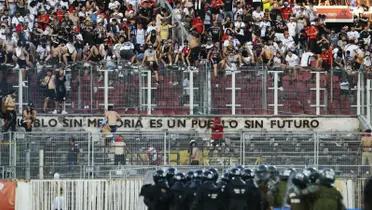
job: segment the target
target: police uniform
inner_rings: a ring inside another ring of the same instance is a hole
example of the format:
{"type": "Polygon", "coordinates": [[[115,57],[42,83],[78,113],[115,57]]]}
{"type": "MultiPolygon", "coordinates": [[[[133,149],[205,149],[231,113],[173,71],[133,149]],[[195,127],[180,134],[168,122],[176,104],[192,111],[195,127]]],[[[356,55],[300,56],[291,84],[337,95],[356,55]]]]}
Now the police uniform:
{"type": "Polygon", "coordinates": [[[283,202],[284,202],[287,190],[287,186],[288,184],[286,180],[280,180],[276,187],[276,190],[273,196],[274,196],[273,201],[273,207],[275,208],[279,208],[283,207],[283,202]]]}
{"type": "Polygon", "coordinates": [[[140,195],[145,197],[144,198],[144,202],[145,204],[148,208],[148,210],[167,210],[169,209],[170,195],[169,189],[166,185],[162,186],[157,184],[153,185],[144,185],[141,190],[140,195]]]}
{"type": "Polygon", "coordinates": [[[344,210],[345,208],[342,202],[342,196],[341,194],[338,190],[331,186],[321,186],[323,185],[319,186],[319,190],[316,192],[315,199],[313,207],[313,210],[344,210]]]}
{"type": "Polygon", "coordinates": [[[186,188],[183,182],[181,181],[176,181],[170,189],[171,196],[170,203],[170,210],[187,210],[185,200],[186,202],[186,188]]]}
{"type": "Polygon", "coordinates": [[[217,185],[212,181],[206,181],[201,185],[199,190],[198,191],[192,206],[191,210],[223,210],[223,208],[221,196],[221,189],[217,187],[217,185]]]}
{"type": "Polygon", "coordinates": [[[140,193],[140,196],[143,196],[145,205],[148,207],[148,210],[167,210],[169,209],[170,197],[170,190],[167,183],[165,176],[165,174],[163,170],[157,170],[153,177],[155,184],[149,184],[142,186],[140,193]]]}
{"type": "Polygon", "coordinates": [[[230,181],[226,186],[226,194],[228,202],[228,210],[241,210],[248,209],[248,205],[247,198],[249,197],[248,192],[248,188],[245,182],[239,177],[233,177],[230,181]]]}

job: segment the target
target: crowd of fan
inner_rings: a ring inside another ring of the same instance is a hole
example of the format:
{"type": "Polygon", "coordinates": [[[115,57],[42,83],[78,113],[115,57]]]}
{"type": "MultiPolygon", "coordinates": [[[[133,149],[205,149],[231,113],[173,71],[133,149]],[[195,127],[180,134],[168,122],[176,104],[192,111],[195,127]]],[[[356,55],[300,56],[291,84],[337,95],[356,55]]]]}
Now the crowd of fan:
{"type": "MultiPolygon", "coordinates": [[[[351,71],[358,69],[360,65],[371,66],[370,55],[371,30],[366,17],[356,17],[353,25],[339,29],[324,25],[325,16],[315,14],[313,8],[318,2],[306,1],[291,2],[266,0],[261,1],[241,0],[180,1],[173,0],[154,2],[150,0],[108,0],[104,1],[86,0],[33,0],[28,2],[24,0],[8,0],[6,4],[0,4],[0,43],[0,63],[16,64],[20,68],[32,67],[39,63],[59,64],[63,66],[79,61],[104,61],[126,60],[131,63],[148,66],[157,75],[158,69],[173,65],[196,65],[204,58],[212,63],[214,76],[241,66],[262,63],[272,66],[302,67],[311,66],[315,68],[327,70],[335,65],[351,71]]],[[[360,6],[360,11],[368,11],[367,7],[360,6]]]]}

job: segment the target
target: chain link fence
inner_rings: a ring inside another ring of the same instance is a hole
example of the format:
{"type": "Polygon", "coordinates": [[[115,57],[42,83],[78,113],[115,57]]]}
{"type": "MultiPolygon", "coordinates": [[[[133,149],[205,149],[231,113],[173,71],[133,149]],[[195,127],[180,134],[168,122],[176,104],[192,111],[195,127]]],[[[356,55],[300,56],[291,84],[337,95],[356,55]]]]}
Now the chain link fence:
{"type": "Polygon", "coordinates": [[[4,177],[32,179],[52,178],[56,172],[65,178],[108,178],[112,170],[120,170],[128,166],[160,166],[165,165],[186,166],[190,164],[191,150],[190,141],[194,139],[200,151],[199,165],[210,166],[218,166],[227,167],[233,165],[250,165],[265,164],[293,166],[310,166],[333,165],[341,174],[356,175],[360,177],[368,176],[372,172],[371,163],[362,162],[361,134],[357,133],[291,132],[225,132],[218,135],[219,139],[215,138],[216,133],[186,132],[139,132],[119,132],[112,134],[93,133],[89,132],[17,133],[4,133],[0,146],[0,175],[4,177]]]}

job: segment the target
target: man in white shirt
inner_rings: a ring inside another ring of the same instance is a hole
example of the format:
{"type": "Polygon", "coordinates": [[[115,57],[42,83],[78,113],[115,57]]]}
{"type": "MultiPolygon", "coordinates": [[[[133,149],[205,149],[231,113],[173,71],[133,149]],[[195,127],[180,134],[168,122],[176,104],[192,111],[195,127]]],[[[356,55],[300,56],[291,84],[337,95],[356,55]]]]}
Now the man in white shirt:
{"type": "Polygon", "coordinates": [[[260,22],[259,22],[258,26],[259,26],[261,30],[260,31],[260,35],[261,37],[265,37],[266,36],[266,32],[268,27],[271,27],[271,25],[270,21],[267,20],[267,18],[262,18],[264,19],[260,22]]]}
{"type": "Polygon", "coordinates": [[[293,67],[297,66],[299,63],[299,57],[293,53],[291,52],[293,51],[288,51],[287,56],[286,54],[285,61],[287,62],[288,66],[293,67]]]}
{"type": "Polygon", "coordinates": [[[288,31],[288,32],[291,37],[295,37],[296,35],[296,30],[297,22],[296,22],[294,17],[290,17],[290,21],[287,23],[288,31]]]}
{"type": "Polygon", "coordinates": [[[284,35],[284,36],[281,41],[282,41],[283,45],[285,46],[287,50],[293,50],[295,47],[295,43],[293,37],[290,36],[287,30],[286,32],[285,30],[284,35]]]}
{"type": "Polygon", "coordinates": [[[256,10],[255,9],[252,13],[252,16],[254,21],[260,21],[264,16],[264,12],[260,10],[262,9],[259,7],[257,7],[256,10]]]}
{"type": "Polygon", "coordinates": [[[314,55],[315,54],[310,51],[306,51],[308,52],[304,52],[301,57],[301,59],[300,66],[303,67],[307,67],[309,66],[309,62],[311,57],[314,56],[314,55]]]}
{"type": "Polygon", "coordinates": [[[356,31],[354,27],[351,27],[351,29],[348,33],[347,31],[347,36],[349,40],[356,40],[358,39],[360,35],[358,31],[356,31]]]}
{"type": "Polygon", "coordinates": [[[136,34],[135,40],[136,42],[136,46],[144,45],[145,43],[145,29],[143,27],[142,23],[138,23],[137,25],[136,34]]]}

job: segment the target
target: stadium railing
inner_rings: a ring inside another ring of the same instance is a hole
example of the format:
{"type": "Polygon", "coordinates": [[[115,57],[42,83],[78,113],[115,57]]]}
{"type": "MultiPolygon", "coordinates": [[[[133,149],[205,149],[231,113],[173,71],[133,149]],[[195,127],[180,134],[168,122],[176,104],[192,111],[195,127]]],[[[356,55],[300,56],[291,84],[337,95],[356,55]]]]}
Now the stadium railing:
{"type": "MultiPolygon", "coordinates": [[[[328,72],[325,72],[310,68],[267,67],[262,65],[250,66],[244,66],[226,71],[223,76],[214,77],[209,62],[203,59],[197,67],[170,66],[160,69],[159,76],[159,84],[157,84],[151,72],[142,66],[131,65],[121,60],[117,62],[105,62],[97,63],[79,62],[65,68],[67,93],[65,110],[69,113],[90,114],[102,113],[108,105],[113,105],[115,110],[123,114],[138,114],[143,115],[150,114],[171,116],[176,115],[222,114],[251,115],[335,115],[368,114],[370,121],[369,104],[371,85],[370,74],[361,68],[358,73],[335,68],[328,72]]],[[[24,105],[29,102],[33,102],[37,111],[42,111],[46,91],[41,86],[40,81],[49,69],[58,70],[58,66],[38,65],[24,73],[8,65],[0,65],[1,89],[13,87],[17,90],[17,102],[24,105]]],[[[53,111],[54,107],[51,101],[49,111],[53,111]]],[[[19,106],[20,111],[24,106],[19,106]]]]}
{"type": "Polygon", "coordinates": [[[190,164],[190,140],[195,140],[201,154],[200,165],[207,166],[216,166],[227,167],[233,165],[251,165],[266,164],[305,167],[333,166],[337,173],[361,177],[368,176],[372,171],[372,166],[363,165],[362,158],[364,156],[360,142],[361,134],[357,133],[347,133],[315,132],[311,133],[297,132],[224,132],[222,140],[218,142],[212,142],[211,133],[185,132],[147,132],[143,131],[133,132],[118,132],[113,135],[105,135],[98,133],[72,131],[70,132],[59,132],[3,133],[0,148],[0,166],[5,177],[12,178],[36,179],[51,178],[57,173],[66,178],[107,178],[114,171],[131,166],[158,166],[167,165],[186,166],[190,164]],[[72,137],[75,141],[76,146],[69,144],[72,137]],[[125,146],[118,144],[122,138],[125,146]],[[73,146],[76,153],[69,151],[73,146]]]}

